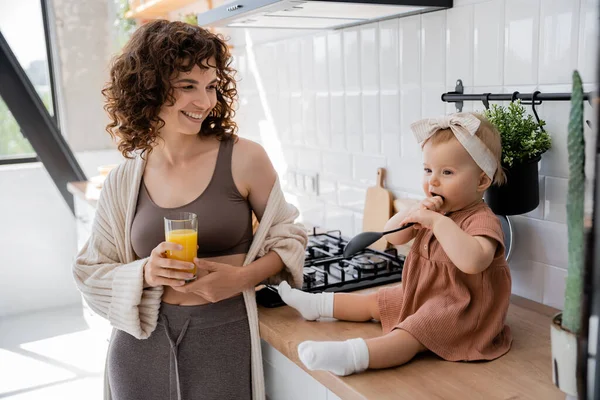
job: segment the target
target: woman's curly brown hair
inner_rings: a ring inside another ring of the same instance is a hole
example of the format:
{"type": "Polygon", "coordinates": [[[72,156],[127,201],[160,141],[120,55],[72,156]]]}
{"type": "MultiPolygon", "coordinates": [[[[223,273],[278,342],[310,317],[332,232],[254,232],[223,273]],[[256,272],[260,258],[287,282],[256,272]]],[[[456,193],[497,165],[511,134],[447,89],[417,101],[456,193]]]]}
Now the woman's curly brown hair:
{"type": "Polygon", "coordinates": [[[114,58],[110,73],[110,80],[101,92],[106,98],[105,108],[111,120],[106,129],[113,139],[117,138],[119,151],[127,158],[131,158],[134,151],[141,150],[142,156],[150,153],[158,138],[158,131],[166,124],[158,115],[163,105],[171,105],[175,104],[174,91],[171,82],[174,74],[191,71],[196,64],[205,71],[209,67],[215,67],[218,80],[216,105],[202,124],[199,135],[204,136],[215,136],[220,140],[234,136],[237,130],[237,125],[232,119],[235,114],[233,107],[237,97],[235,81],[235,70],[230,67],[232,57],[223,37],[212,33],[200,27],[177,21],[155,20],[144,25],[135,31],[121,54],[114,58]],[[215,65],[208,65],[209,59],[214,59],[215,65]]]}

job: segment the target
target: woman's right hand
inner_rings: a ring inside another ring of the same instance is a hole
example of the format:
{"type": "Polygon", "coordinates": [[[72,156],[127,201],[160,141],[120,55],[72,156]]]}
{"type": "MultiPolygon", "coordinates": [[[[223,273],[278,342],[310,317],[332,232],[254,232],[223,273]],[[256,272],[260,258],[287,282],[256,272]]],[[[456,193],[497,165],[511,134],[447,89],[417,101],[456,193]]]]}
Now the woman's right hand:
{"type": "Polygon", "coordinates": [[[162,285],[174,287],[184,286],[185,280],[195,277],[191,272],[195,266],[193,263],[166,258],[166,250],[181,250],[181,245],[170,242],[163,242],[156,246],[152,251],[148,261],[144,267],[144,279],[148,286],[155,287],[162,285]]]}

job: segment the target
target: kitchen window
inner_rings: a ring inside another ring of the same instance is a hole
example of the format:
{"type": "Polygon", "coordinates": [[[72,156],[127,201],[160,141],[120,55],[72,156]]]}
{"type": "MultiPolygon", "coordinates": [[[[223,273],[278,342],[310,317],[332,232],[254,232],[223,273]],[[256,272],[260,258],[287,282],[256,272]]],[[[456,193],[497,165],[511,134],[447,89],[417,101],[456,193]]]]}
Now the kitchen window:
{"type": "MultiPolygon", "coordinates": [[[[44,0],[0,0],[0,30],[13,53],[51,116],[56,117],[55,100],[51,66],[48,61],[49,45],[46,29],[47,23],[44,10],[44,0]]],[[[38,161],[35,151],[27,139],[23,134],[17,122],[0,95],[0,164],[9,164],[38,161]]]]}

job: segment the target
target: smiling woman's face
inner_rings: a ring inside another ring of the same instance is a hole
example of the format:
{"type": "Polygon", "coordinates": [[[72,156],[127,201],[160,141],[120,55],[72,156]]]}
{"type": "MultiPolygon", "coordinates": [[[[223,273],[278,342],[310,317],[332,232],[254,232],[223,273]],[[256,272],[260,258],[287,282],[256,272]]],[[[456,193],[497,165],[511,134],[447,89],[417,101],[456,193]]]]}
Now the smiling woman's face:
{"type": "MultiPolygon", "coordinates": [[[[167,134],[172,135],[182,134],[183,135],[197,135],[200,131],[201,125],[211,111],[217,103],[217,87],[218,81],[216,71],[214,68],[203,69],[196,65],[188,72],[181,72],[173,78],[172,83],[175,102],[172,106],[164,105],[160,111],[159,116],[166,124],[160,130],[161,135],[167,134]]],[[[214,60],[209,60],[208,65],[214,65],[214,60]]]]}

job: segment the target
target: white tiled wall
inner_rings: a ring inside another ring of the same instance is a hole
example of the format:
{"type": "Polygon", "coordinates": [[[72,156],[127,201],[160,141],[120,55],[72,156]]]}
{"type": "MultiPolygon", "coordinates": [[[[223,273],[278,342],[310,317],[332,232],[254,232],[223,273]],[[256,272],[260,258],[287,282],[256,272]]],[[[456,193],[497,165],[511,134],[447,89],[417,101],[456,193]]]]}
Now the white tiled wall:
{"type": "MultiPolygon", "coordinates": [[[[279,142],[275,148],[284,153],[286,163],[279,172],[285,178],[286,167],[316,172],[320,175],[320,196],[297,193],[293,198],[300,208],[304,220],[324,227],[340,229],[348,236],[361,231],[365,189],[374,183],[378,166],[387,167],[387,184],[397,197],[420,196],[420,151],[408,127],[414,120],[454,111],[454,105],[441,102],[440,95],[453,89],[457,79],[462,79],[468,93],[499,92],[569,92],[572,69],[578,68],[589,91],[595,79],[596,36],[598,0],[455,0],[455,7],[450,10],[369,24],[344,30],[326,32],[248,47],[235,47],[236,63],[242,80],[239,84],[241,103],[237,118],[241,135],[264,141],[264,126],[274,126],[279,142]]],[[[540,167],[541,206],[526,215],[512,218],[515,229],[514,253],[511,261],[514,293],[556,307],[562,308],[567,263],[566,192],[568,174],[566,144],[569,104],[565,102],[545,102],[538,110],[554,140],[553,149],[544,155],[540,167]]],[[[466,102],[464,110],[482,110],[481,103],[466,102]]],[[[592,119],[591,107],[586,103],[586,117],[592,119]]],[[[587,130],[588,149],[594,148],[587,130]]],[[[588,176],[592,173],[591,163],[587,166],[588,176]]]]}

